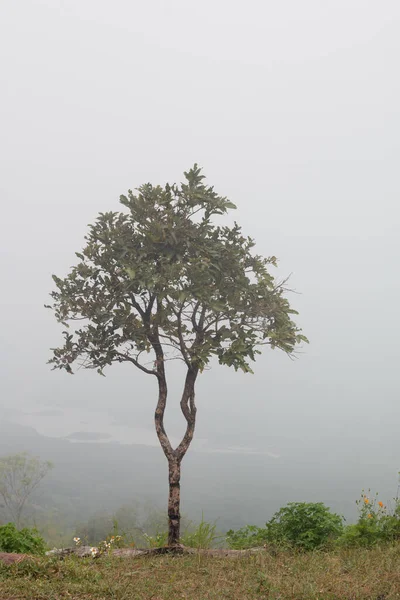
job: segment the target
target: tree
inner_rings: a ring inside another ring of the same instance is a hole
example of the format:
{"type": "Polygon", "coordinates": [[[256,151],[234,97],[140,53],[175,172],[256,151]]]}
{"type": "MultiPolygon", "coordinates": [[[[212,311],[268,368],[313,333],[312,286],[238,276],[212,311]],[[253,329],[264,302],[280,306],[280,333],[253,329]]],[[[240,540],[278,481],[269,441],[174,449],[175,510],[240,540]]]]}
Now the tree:
{"type": "Polygon", "coordinates": [[[53,465],[48,461],[40,461],[38,458],[29,456],[26,452],[7,456],[0,458],[0,495],[4,502],[4,504],[18,528],[20,527],[22,514],[28,498],[37,487],[53,465]]]}
{"type": "Polygon", "coordinates": [[[103,376],[104,368],[115,363],[129,363],[155,380],[158,386],[158,399],[155,412],[155,430],[169,466],[169,546],[178,544],[180,536],[180,487],[181,463],[193,438],[196,419],[195,386],[198,376],[214,358],[219,364],[251,372],[250,363],[263,345],[278,348],[291,355],[297,345],[307,340],[292,320],[293,310],[285,296],[285,282],[277,282],[268,269],[276,264],[276,257],[264,258],[253,253],[254,241],[242,235],[240,226],[215,225],[215,218],[237,207],[205,184],[201,169],[194,165],[180,185],[154,186],[147,184],[119,199],[127,211],[100,213],[85,238],[87,246],[77,255],[79,262],[64,279],[53,276],[57,290],[51,293],[53,303],[50,307],[64,328],[64,346],[54,349],[51,364],[72,374],[73,362],[86,369],[95,369],[103,376]],[[174,358],[183,361],[185,372],[180,407],[186,422],[186,430],[179,445],[173,449],[164,426],[167,392],[166,363],[174,358]]]}

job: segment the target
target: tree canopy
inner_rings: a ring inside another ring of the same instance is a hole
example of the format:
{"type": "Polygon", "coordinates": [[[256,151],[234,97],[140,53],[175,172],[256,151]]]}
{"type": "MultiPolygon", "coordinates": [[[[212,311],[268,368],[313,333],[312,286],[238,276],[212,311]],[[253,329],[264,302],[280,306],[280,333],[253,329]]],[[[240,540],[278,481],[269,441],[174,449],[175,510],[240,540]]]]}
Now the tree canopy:
{"type": "Polygon", "coordinates": [[[85,325],[64,332],[65,342],[63,347],[54,349],[53,366],[71,372],[74,361],[86,368],[95,368],[102,374],[105,367],[115,362],[127,361],[149,374],[157,376],[156,366],[143,361],[143,356],[155,350],[154,333],[157,332],[164,350],[162,360],[179,357],[189,367],[203,369],[214,355],[223,364],[248,372],[260,346],[267,344],[291,354],[297,344],[306,339],[291,318],[296,312],[289,305],[283,285],[276,282],[270,271],[270,266],[276,266],[276,257],[265,258],[253,253],[254,241],[244,235],[236,222],[233,227],[214,224],[213,217],[224,214],[236,206],[206,185],[200,169],[196,166],[185,174],[186,182],[180,185],[153,186],[149,183],[140,187],[136,195],[131,191],[119,199],[128,212],[109,212],[100,214],[86,237],[87,245],[81,253],[76,253],[80,261],[65,279],[53,277],[58,289],[52,293],[56,317],[65,325],[72,321],[86,321],[85,325]]]}

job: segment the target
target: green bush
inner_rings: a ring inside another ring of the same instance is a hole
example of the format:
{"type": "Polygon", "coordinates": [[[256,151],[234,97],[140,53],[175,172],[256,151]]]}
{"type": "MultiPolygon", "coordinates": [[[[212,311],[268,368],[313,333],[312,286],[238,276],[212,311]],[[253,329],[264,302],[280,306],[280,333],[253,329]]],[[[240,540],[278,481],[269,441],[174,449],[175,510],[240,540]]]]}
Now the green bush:
{"type": "Polygon", "coordinates": [[[230,548],[235,549],[246,549],[264,546],[268,541],[267,529],[261,528],[254,525],[248,525],[236,531],[230,529],[226,535],[226,540],[230,548]]]}
{"type": "Polygon", "coordinates": [[[26,528],[19,530],[15,527],[14,523],[9,523],[3,526],[0,526],[0,551],[14,553],[25,553],[39,555],[44,555],[46,550],[46,546],[45,542],[36,529],[30,529],[26,528]]]}
{"type": "Polygon", "coordinates": [[[337,514],[331,513],[329,508],[322,503],[289,503],[287,506],[279,510],[266,525],[266,536],[268,541],[282,545],[300,548],[306,550],[312,550],[326,546],[332,541],[340,536],[343,530],[343,518],[337,514]]]}
{"type": "Polygon", "coordinates": [[[376,497],[372,499],[363,492],[360,499],[356,501],[359,508],[359,517],[357,523],[345,527],[343,533],[337,541],[339,546],[354,547],[363,547],[368,548],[377,544],[391,542],[400,539],[400,503],[399,499],[395,499],[395,508],[391,514],[385,505],[376,497]]]}
{"type": "Polygon", "coordinates": [[[227,532],[227,542],[230,548],[237,549],[242,549],[262,546],[266,544],[275,544],[280,546],[295,547],[307,550],[311,550],[325,546],[340,535],[343,530],[343,519],[338,515],[334,514],[322,503],[290,503],[285,507],[279,510],[266,525],[264,529],[251,524],[236,531],[231,530],[227,532]]]}
{"type": "Polygon", "coordinates": [[[382,531],[385,541],[393,541],[400,540],[400,499],[396,497],[395,501],[395,506],[394,510],[392,514],[386,514],[382,521],[382,531]]]}
{"type": "Polygon", "coordinates": [[[233,549],[243,549],[262,546],[266,544],[270,544],[306,550],[312,550],[329,546],[333,543],[340,547],[362,547],[369,548],[377,544],[390,543],[400,540],[400,498],[395,498],[394,507],[391,511],[379,500],[377,496],[371,499],[368,494],[362,493],[361,498],[355,502],[359,507],[359,517],[357,523],[343,527],[343,517],[333,513],[322,503],[291,503],[277,512],[267,524],[265,528],[249,525],[238,530],[231,530],[227,532],[226,539],[228,546],[233,549]]]}

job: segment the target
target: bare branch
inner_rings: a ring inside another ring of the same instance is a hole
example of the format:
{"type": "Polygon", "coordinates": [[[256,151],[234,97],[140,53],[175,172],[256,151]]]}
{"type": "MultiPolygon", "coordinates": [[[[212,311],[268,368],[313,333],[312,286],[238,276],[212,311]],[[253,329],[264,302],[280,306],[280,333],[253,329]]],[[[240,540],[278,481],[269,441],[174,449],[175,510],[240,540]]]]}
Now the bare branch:
{"type": "Polygon", "coordinates": [[[142,318],[143,322],[146,322],[144,321],[145,319],[146,313],[137,301],[133,295],[130,295],[130,303],[138,312],[142,318]]]}
{"type": "Polygon", "coordinates": [[[141,364],[134,358],[130,356],[116,351],[115,353],[119,358],[119,362],[121,362],[125,361],[130,362],[136,366],[138,368],[147,374],[154,375],[154,376],[158,377],[158,375],[157,371],[152,370],[145,367],[141,364]]]}
{"type": "Polygon", "coordinates": [[[181,318],[183,305],[180,310],[176,313],[178,324],[177,330],[179,341],[180,348],[184,361],[189,368],[190,366],[190,362],[187,348],[183,337],[182,330],[182,323],[181,318]]]}
{"type": "Polygon", "coordinates": [[[180,461],[187,451],[193,438],[195,426],[197,410],[195,404],[195,384],[198,373],[198,368],[191,367],[187,372],[184,388],[180,404],[181,410],[187,423],[186,431],[182,440],[178,447],[176,448],[175,452],[180,461]]]}
{"type": "Polygon", "coordinates": [[[203,308],[201,312],[201,316],[200,317],[198,326],[199,330],[203,331],[204,323],[206,312],[206,308],[204,305],[203,308]]]}
{"type": "Polygon", "coordinates": [[[156,297],[155,293],[150,296],[148,307],[147,305],[146,313],[145,313],[147,318],[149,318],[151,314],[154,304],[156,297]]]}
{"type": "Polygon", "coordinates": [[[199,300],[196,304],[191,316],[191,320],[193,327],[196,332],[198,331],[198,325],[196,321],[196,317],[198,310],[200,306],[200,302],[199,300]]]}

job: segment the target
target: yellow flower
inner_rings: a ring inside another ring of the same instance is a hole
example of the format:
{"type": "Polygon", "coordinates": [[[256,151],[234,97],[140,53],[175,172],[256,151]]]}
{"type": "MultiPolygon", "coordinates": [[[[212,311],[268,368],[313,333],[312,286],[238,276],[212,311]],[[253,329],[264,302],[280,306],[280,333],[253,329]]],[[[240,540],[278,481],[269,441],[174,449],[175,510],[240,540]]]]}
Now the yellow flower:
{"type": "Polygon", "coordinates": [[[372,518],[372,514],[368,514],[368,516],[367,514],[368,518],[372,518]]]}
{"type": "Polygon", "coordinates": [[[366,496],[364,499],[364,503],[367,504],[369,504],[369,500],[366,496]]]}
{"type": "Polygon", "coordinates": [[[379,501],[378,505],[382,508],[384,507],[384,506],[383,502],[379,501]]]}

